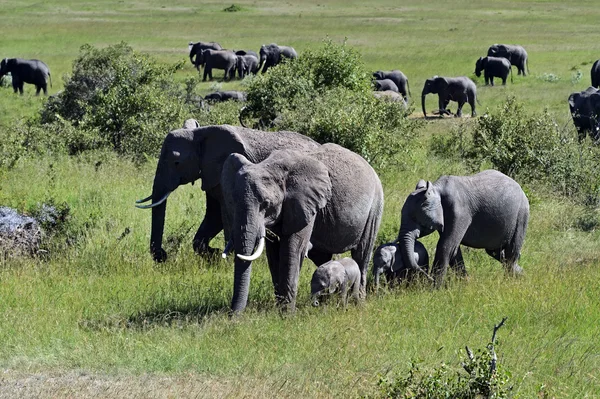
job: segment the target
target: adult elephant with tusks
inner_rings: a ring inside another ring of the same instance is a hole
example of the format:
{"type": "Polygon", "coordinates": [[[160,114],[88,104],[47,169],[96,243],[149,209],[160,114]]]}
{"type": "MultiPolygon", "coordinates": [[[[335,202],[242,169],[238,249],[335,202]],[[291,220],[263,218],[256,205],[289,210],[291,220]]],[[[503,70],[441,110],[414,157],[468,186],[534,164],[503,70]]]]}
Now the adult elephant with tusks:
{"type": "Polygon", "coordinates": [[[518,45],[496,44],[490,46],[487,53],[488,56],[499,57],[505,58],[510,61],[512,65],[517,67],[519,76],[520,75],[526,76],[529,72],[528,63],[528,55],[526,51],[522,46],[518,45]]]}
{"type": "Polygon", "coordinates": [[[262,73],[265,73],[269,68],[277,65],[281,62],[282,58],[293,59],[297,59],[297,53],[293,47],[285,46],[280,46],[274,43],[267,45],[262,45],[260,51],[260,63],[258,69],[262,69],[262,73]]]}
{"type": "Polygon", "coordinates": [[[202,188],[206,197],[206,208],[204,217],[193,240],[194,250],[200,254],[214,254],[222,251],[209,247],[209,243],[224,227],[222,210],[221,175],[226,158],[233,153],[239,153],[253,162],[259,162],[265,159],[275,150],[293,148],[309,150],[318,148],[319,144],[307,137],[293,132],[266,132],[227,125],[198,127],[196,120],[187,120],[183,129],[171,131],[164,140],[157,165],[151,196],[137,202],[137,208],[152,208],[152,224],[150,242],[150,250],[155,261],[161,262],[167,260],[167,254],[162,246],[167,198],[177,187],[202,179],[202,188]],[[148,205],[140,205],[150,200],[153,202],[148,205]]]}
{"type": "Polygon", "coordinates": [[[332,255],[351,250],[351,257],[359,266],[361,272],[360,287],[361,298],[366,296],[366,278],[369,261],[380,223],[383,209],[383,190],[378,176],[369,164],[360,156],[336,144],[326,144],[313,151],[297,151],[293,150],[275,151],[264,161],[254,164],[244,156],[237,154],[230,155],[223,168],[221,184],[226,206],[227,217],[231,224],[231,244],[236,254],[232,311],[239,312],[246,307],[250,284],[251,262],[259,257],[265,246],[275,294],[279,305],[285,310],[293,311],[295,306],[300,268],[310,243],[312,247],[308,252],[308,257],[318,266],[332,259],[332,255]],[[276,238],[265,242],[265,237],[269,230],[276,238]]]}
{"type": "Polygon", "coordinates": [[[189,42],[190,50],[189,56],[191,63],[195,66],[198,71],[203,64],[198,57],[203,50],[211,49],[214,50],[222,50],[221,45],[215,42],[200,42],[193,43],[195,42],[189,42]]]}
{"type": "Polygon", "coordinates": [[[517,263],[525,237],[529,216],[529,205],[528,200],[519,184],[509,177],[495,170],[487,170],[471,176],[443,176],[433,183],[421,180],[406,200],[401,211],[401,226],[397,240],[404,264],[432,279],[438,288],[442,283],[449,265],[461,275],[467,275],[459,245],[485,249],[488,254],[503,264],[507,272],[516,276],[523,271],[517,263]],[[429,235],[435,231],[439,231],[439,239],[432,268],[434,275],[433,279],[417,264],[414,257],[415,239],[429,235]]]}
{"type": "Polygon", "coordinates": [[[469,103],[471,107],[471,115],[476,117],[476,110],[475,106],[476,98],[476,86],[474,82],[467,77],[442,77],[436,76],[426,80],[422,92],[422,108],[424,116],[426,117],[425,99],[426,95],[431,93],[438,94],[439,100],[439,110],[440,116],[443,114],[451,114],[447,107],[450,101],[456,101],[458,105],[456,116],[458,117],[462,116],[462,108],[465,103],[469,103]]]}

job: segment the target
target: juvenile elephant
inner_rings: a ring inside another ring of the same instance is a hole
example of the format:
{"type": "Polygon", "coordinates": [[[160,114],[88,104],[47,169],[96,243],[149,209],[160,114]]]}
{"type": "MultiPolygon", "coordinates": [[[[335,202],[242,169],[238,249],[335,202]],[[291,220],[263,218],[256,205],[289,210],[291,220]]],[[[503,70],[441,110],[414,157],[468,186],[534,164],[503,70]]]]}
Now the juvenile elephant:
{"type": "Polygon", "coordinates": [[[383,79],[381,80],[375,80],[374,82],[375,90],[380,91],[388,91],[399,92],[399,90],[397,86],[392,80],[388,79],[383,79]]]}
{"type": "Polygon", "coordinates": [[[397,91],[403,96],[405,100],[408,100],[408,95],[411,95],[408,80],[406,76],[399,70],[395,70],[391,71],[377,71],[373,73],[373,77],[378,80],[386,79],[390,79],[394,82],[398,89],[397,91]]]}
{"type": "Polygon", "coordinates": [[[220,253],[220,251],[210,247],[209,243],[223,228],[222,209],[223,199],[221,191],[221,175],[226,158],[233,153],[241,154],[253,162],[263,161],[275,150],[290,148],[302,150],[313,150],[319,147],[318,143],[307,137],[293,132],[267,132],[226,125],[194,128],[197,123],[194,119],[185,122],[185,128],[172,131],[167,135],[163,143],[153,183],[152,195],[136,203],[140,204],[152,199],[151,205],[136,205],[140,208],[152,208],[152,224],[150,242],[150,250],[155,261],[161,262],[166,260],[167,255],[162,246],[167,197],[178,187],[202,179],[202,189],[205,193],[206,210],[202,221],[193,240],[193,247],[198,254],[220,253]]]}
{"type": "Polygon", "coordinates": [[[342,299],[343,307],[347,306],[349,293],[356,302],[360,301],[359,293],[361,273],[358,265],[352,258],[341,258],[343,259],[329,261],[319,266],[313,274],[311,281],[311,301],[314,306],[319,306],[319,298],[324,297],[340,292],[342,299]]]}
{"type": "Polygon", "coordinates": [[[434,77],[426,80],[422,92],[422,108],[424,116],[426,117],[425,98],[427,94],[431,93],[438,94],[439,100],[439,107],[440,115],[443,113],[449,113],[447,107],[450,101],[456,101],[458,104],[458,109],[456,115],[458,117],[462,116],[462,108],[464,104],[468,102],[471,107],[473,117],[477,115],[475,106],[476,98],[476,86],[474,82],[467,77],[454,77],[450,78],[434,76],[434,77]]]}
{"type": "Polygon", "coordinates": [[[489,47],[487,54],[489,56],[506,58],[510,61],[512,65],[516,66],[518,70],[518,74],[525,76],[529,73],[528,62],[528,56],[526,50],[522,46],[516,45],[499,44],[495,44],[489,47]],[[525,72],[527,67],[527,73],[525,72]]]}
{"type": "Polygon", "coordinates": [[[313,245],[307,256],[318,266],[332,259],[333,254],[351,251],[351,257],[359,266],[361,273],[360,287],[361,297],[366,295],[366,275],[371,254],[381,219],[383,207],[383,191],[379,178],[371,166],[360,156],[336,144],[326,144],[313,151],[276,150],[264,161],[254,164],[239,154],[229,156],[223,168],[221,182],[228,218],[231,222],[232,243],[236,254],[235,263],[234,292],[232,304],[233,311],[242,311],[246,306],[250,282],[251,262],[259,257],[265,246],[265,237],[267,230],[278,237],[266,242],[267,258],[278,303],[285,309],[293,311],[295,307],[299,274],[309,243],[313,245]]]}
{"type": "Polygon", "coordinates": [[[591,86],[596,88],[600,88],[600,59],[596,60],[592,66],[591,71],[591,86]]]}
{"type": "Polygon", "coordinates": [[[232,79],[235,77],[235,70],[237,57],[233,51],[227,50],[214,50],[208,49],[206,50],[202,50],[200,54],[196,57],[196,61],[204,65],[203,81],[206,81],[207,75],[211,81],[212,79],[212,69],[220,69],[224,70],[224,80],[227,80],[227,78],[232,79]]]}
{"type": "Polygon", "coordinates": [[[242,79],[246,76],[250,74],[256,74],[259,69],[259,64],[258,57],[252,54],[240,55],[238,53],[237,58],[236,70],[237,68],[239,78],[242,79]]]}
{"type": "MultiPolygon", "coordinates": [[[[414,271],[409,265],[404,263],[400,254],[398,243],[387,243],[379,246],[375,251],[373,257],[373,273],[375,286],[378,290],[381,274],[385,276],[388,283],[399,280],[410,279],[414,276],[414,271]]],[[[423,244],[416,239],[413,254],[416,264],[423,269],[427,270],[429,266],[429,256],[427,251],[423,244]]]]}
{"type": "Polygon", "coordinates": [[[10,72],[14,93],[20,92],[21,96],[23,93],[23,89],[24,83],[34,84],[36,87],[36,95],[39,95],[41,89],[47,96],[47,81],[49,80],[52,87],[50,70],[46,64],[39,60],[35,59],[5,58],[0,63],[0,79],[10,72]]]}
{"type": "Polygon", "coordinates": [[[260,63],[258,69],[262,68],[262,73],[265,73],[269,68],[277,65],[281,62],[282,58],[293,59],[297,59],[297,53],[293,47],[285,46],[279,46],[274,43],[267,45],[262,45],[260,51],[260,63]]]}
{"type": "Polygon", "coordinates": [[[401,225],[397,241],[400,245],[402,260],[414,270],[425,273],[414,259],[415,240],[438,230],[440,236],[437,246],[432,269],[436,286],[439,287],[443,281],[449,264],[461,274],[466,274],[460,245],[485,249],[488,254],[503,264],[507,272],[513,275],[521,274],[522,270],[517,263],[525,237],[529,216],[529,203],[519,184],[509,177],[495,170],[487,170],[471,176],[443,176],[433,183],[421,180],[403,205],[401,216],[401,225]]]}
{"type": "Polygon", "coordinates": [[[507,58],[486,56],[488,57],[480,57],[476,62],[475,73],[477,77],[481,77],[481,72],[484,71],[485,84],[488,85],[494,86],[494,77],[498,77],[502,79],[502,84],[505,85],[509,74],[510,74],[512,84],[512,74],[511,63],[507,58]]]}
{"type": "Polygon", "coordinates": [[[600,91],[594,87],[587,87],[589,88],[581,92],[577,92],[573,93],[569,96],[568,101],[573,121],[578,133],[578,137],[580,142],[584,140],[588,133],[593,140],[600,140],[600,129],[599,125],[600,119],[600,91]]]}
{"type": "Polygon", "coordinates": [[[221,45],[215,42],[189,42],[190,50],[189,56],[191,63],[196,66],[197,71],[204,64],[198,57],[203,50],[211,49],[212,50],[222,50],[221,45]]]}
{"type": "Polygon", "coordinates": [[[237,101],[246,101],[246,93],[238,91],[217,91],[207,94],[203,99],[209,102],[223,102],[232,100],[237,101]]]}

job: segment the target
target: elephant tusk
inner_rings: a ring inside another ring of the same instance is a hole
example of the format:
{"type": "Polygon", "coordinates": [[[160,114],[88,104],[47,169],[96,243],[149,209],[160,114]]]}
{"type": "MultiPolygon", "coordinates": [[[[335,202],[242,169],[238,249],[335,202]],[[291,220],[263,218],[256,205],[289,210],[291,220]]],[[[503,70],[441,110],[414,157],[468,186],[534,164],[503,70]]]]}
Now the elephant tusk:
{"type": "Polygon", "coordinates": [[[149,196],[143,199],[137,200],[136,201],[137,205],[138,204],[146,202],[152,198],[152,195],[149,196]]]}
{"type": "Polygon", "coordinates": [[[167,197],[170,195],[171,191],[169,191],[157,202],[147,205],[136,205],[137,208],[144,209],[152,208],[157,206],[161,204],[165,201],[166,201],[167,197]]]}
{"type": "Polygon", "coordinates": [[[226,245],[221,255],[223,259],[226,259],[227,256],[231,251],[233,247],[233,239],[230,239],[226,245]]]}
{"type": "Polygon", "coordinates": [[[249,256],[238,254],[237,255],[238,258],[245,261],[253,261],[257,259],[262,253],[264,249],[265,243],[265,238],[263,235],[260,240],[258,246],[258,247],[255,252],[255,253],[249,256]]]}

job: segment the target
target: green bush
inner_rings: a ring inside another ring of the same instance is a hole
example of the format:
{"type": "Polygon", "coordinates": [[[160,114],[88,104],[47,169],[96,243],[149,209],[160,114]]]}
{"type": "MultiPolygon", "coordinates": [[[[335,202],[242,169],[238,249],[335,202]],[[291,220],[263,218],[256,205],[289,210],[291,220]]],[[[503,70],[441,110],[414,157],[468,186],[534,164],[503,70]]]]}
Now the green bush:
{"type": "Polygon", "coordinates": [[[402,103],[379,100],[373,97],[369,74],[364,65],[359,54],[344,43],[338,45],[327,39],[320,48],[304,52],[297,60],[282,63],[267,74],[254,77],[246,82],[248,103],[244,111],[244,120],[256,120],[255,127],[266,129],[299,131],[321,143],[331,142],[339,144],[361,155],[375,166],[382,166],[398,154],[406,154],[411,139],[419,124],[406,118],[409,112],[402,103]]]}
{"type": "Polygon", "coordinates": [[[514,97],[510,97],[499,111],[484,115],[472,126],[463,125],[456,129],[448,137],[434,137],[431,149],[437,155],[463,158],[473,173],[487,167],[492,167],[522,182],[544,183],[563,194],[587,205],[598,205],[600,198],[600,176],[597,172],[600,162],[600,149],[587,143],[579,144],[572,128],[560,128],[551,115],[546,111],[539,114],[529,115],[525,113],[522,106],[514,97]]]}
{"type": "Polygon", "coordinates": [[[167,132],[180,124],[189,116],[191,107],[186,101],[186,90],[174,81],[174,72],[182,67],[182,62],[174,65],[160,64],[148,55],[137,53],[125,43],[121,43],[101,49],[88,45],[82,46],[79,57],[74,61],[72,75],[65,77],[65,90],[50,98],[45,104],[41,112],[41,122],[45,125],[50,125],[62,119],[81,131],[77,145],[70,145],[70,150],[84,150],[88,148],[108,145],[118,152],[138,157],[145,153],[157,153],[167,132]],[[92,139],[91,131],[98,136],[92,139]],[[87,143],[86,138],[92,141],[87,143]]]}

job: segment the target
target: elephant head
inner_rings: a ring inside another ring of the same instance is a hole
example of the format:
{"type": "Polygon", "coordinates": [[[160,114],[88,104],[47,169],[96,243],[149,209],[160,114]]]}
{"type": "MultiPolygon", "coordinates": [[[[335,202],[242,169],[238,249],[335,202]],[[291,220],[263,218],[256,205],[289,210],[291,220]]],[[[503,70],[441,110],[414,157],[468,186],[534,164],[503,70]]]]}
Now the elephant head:
{"type": "Polygon", "coordinates": [[[275,66],[280,62],[281,58],[281,50],[277,44],[271,44],[267,45],[262,45],[260,51],[260,58],[259,69],[264,66],[263,73],[265,72],[267,67],[275,66]]]}
{"type": "Polygon", "coordinates": [[[599,133],[598,128],[600,120],[600,90],[590,86],[585,91],[572,93],[569,97],[568,101],[572,117],[579,134],[580,141],[584,139],[587,131],[589,131],[592,138],[597,140],[599,133]]]}
{"type": "MultiPolygon", "coordinates": [[[[258,258],[264,247],[265,233],[267,228],[273,231],[281,237],[287,237],[299,232],[313,223],[318,211],[326,206],[332,194],[332,185],[327,168],[323,164],[312,157],[296,151],[274,151],[266,160],[254,165],[241,154],[230,154],[223,167],[221,182],[227,217],[231,225],[231,235],[236,256],[235,265],[234,292],[232,307],[234,311],[243,310],[246,305],[250,281],[249,262],[258,258]]],[[[305,256],[310,236],[299,238],[289,245],[289,253],[280,253],[280,258],[305,256]]],[[[284,270],[279,273],[289,272],[284,270]]]]}
{"type": "Polygon", "coordinates": [[[397,242],[399,245],[403,264],[409,266],[413,270],[427,274],[418,264],[414,257],[415,249],[415,242],[417,238],[426,236],[435,231],[443,232],[444,228],[444,214],[442,204],[442,197],[438,189],[429,181],[420,180],[415,189],[407,198],[403,206],[401,213],[401,224],[397,242]]]}
{"type": "Polygon", "coordinates": [[[242,79],[246,73],[246,66],[245,59],[244,55],[237,55],[236,60],[236,66],[238,73],[239,78],[242,79]]]}
{"type": "Polygon", "coordinates": [[[12,66],[14,59],[10,59],[6,58],[0,62],[0,77],[2,77],[10,72],[11,72],[12,66]]]}
{"type": "Polygon", "coordinates": [[[478,78],[479,77],[481,76],[481,72],[484,70],[488,60],[487,57],[480,57],[476,62],[475,74],[478,78]]]}
{"type": "Polygon", "coordinates": [[[448,86],[448,82],[445,77],[434,76],[434,77],[426,80],[423,88],[422,95],[422,109],[425,117],[426,115],[425,100],[425,96],[430,93],[437,94],[443,93],[447,90],[448,86]]]}
{"type": "Polygon", "coordinates": [[[342,265],[336,262],[332,264],[331,263],[318,267],[313,274],[311,281],[311,302],[313,306],[319,306],[320,304],[319,299],[336,293],[340,287],[344,285],[346,276],[345,271],[342,265]]]}
{"type": "Polygon", "coordinates": [[[372,74],[372,75],[375,80],[380,80],[384,79],[384,75],[382,71],[377,71],[372,74]]]}
{"type": "Polygon", "coordinates": [[[244,143],[235,130],[227,126],[211,126],[192,129],[188,128],[197,124],[197,122],[187,120],[184,129],[174,130],[167,135],[162,146],[153,183],[152,194],[147,198],[137,201],[139,208],[152,208],[152,224],[150,244],[151,253],[156,261],[165,261],[167,256],[162,247],[162,242],[167,198],[178,186],[189,183],[194,183],[197,179],[202,178],[202,187],[203,191],[216,190],[220,184],[220,178],[223,163],[229,154],[236,152],[245,152],[244,143]],[[139,205],[149,200],[153,201],[148,205],[139,205]]]}

